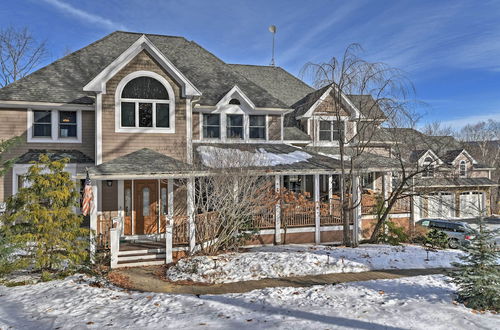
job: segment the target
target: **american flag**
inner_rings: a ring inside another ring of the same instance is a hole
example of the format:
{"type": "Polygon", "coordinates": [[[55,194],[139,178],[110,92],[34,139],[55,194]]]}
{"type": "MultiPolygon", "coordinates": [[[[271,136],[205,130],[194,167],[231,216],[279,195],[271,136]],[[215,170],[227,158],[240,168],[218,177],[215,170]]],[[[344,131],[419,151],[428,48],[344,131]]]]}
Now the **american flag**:
{"type": "Polygon", "coordinates": [[[85,216],[89,214],[91,209],[91,205],[93,200],[93,194],[91,182],[90,178],[87,171],[86,181],[85,179],[85,181],[83,194],[82,209],[82,214],[85,216]]]}

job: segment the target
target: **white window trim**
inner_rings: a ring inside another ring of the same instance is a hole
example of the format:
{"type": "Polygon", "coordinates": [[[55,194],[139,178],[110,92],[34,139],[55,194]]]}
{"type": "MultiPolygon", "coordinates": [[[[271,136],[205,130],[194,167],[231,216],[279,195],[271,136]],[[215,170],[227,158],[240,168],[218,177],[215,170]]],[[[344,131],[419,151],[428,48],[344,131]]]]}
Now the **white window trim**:
{"type": "Polygon", "coordinates": [[[461,160],[459,163],[459,177],[463,178],[467,177],[467,162],[465,160],[461,160]],[[464,166],[464,173],[462,176],[461,171],[462,173],[461,169],[462,163],[464,166]]]}
{"type": "Polygon", "coordinates": [[[147,71],[136,71],[129,74],[121,80],[116,89],[115,94],[115,132],[120,133],[175,133],[175,94],[169,82],[163,77],[155,72],[147,71]],[[138,102],[147,103],[153,103],[153,125],[156,125],[156,103],[162,103],[169,104],[169,121],[170,127],[166,128],[148,127],[121,127],[121,102],[136,102],[135,111],[135,121],[136,125],[139,125],[138,118],[138,102]],[[165,87],[169,95],[169,100],[139,99],[135,99],[121,98],[122,91],[128,82],[139,77],[149,77],[157,80],[165,87]]]}
{"type": "MultiPolygon", "coordinates": [[[[34,112],[40,109],[33,109],[29,108],[27,115],[27,142],[30,143],[82,143],[82,115],[81,110],[56,110],[52,109],[51,112],[51,137],[33,137],[34,112]],[[59,111],[76,112],[77,130],[77,134],[76,138],[71,137],[65,138],[67,137],[61,138],[59,136],[59,111]]],[[[40,110],[41,111],[48,111],[46,110],[40,110]]]]}
{"type": "MultiPolygon", "coordinates": [[[[18,176],[22,175],[26,175],[29,169],[34,164],[15,164],[12,168],[12,193],[15,194],[19,191],[18,182],[18,176]]],[[[71,180],[76,183],[77,168],[77,164],[71,163],[73,164],[66,164],[64,170],[70,173],[71,175],[71,180]]]]}
{"type": "Polygon", "coordinates": [[[199,112],[200,116],[199,125],[200,137],[200,141],[209,142],[230,142],[228,143],[235,142],[233,143],[242,142],[253,142],[257,143],[262,142],[269,142],[269,116],[266,114],[249,114],[242,112],[244,111],[238,112],[233,111],[229,112],[217,112],[213,111],[211,112],[199,112]],[[220,138],[205,138],[203,134],[203,114],[220,114],[220,138]],[[244,135],[242,139],[238,138],[228,138],[226,133],[227,133],[227,115],[243,115],[243,123],[244,135]],[[266,122],[265,131],[265,139],[260,139],[250,138],[250,123],[249,116],[252,115],[260,115],[265,116],[265,124],[266,122]]]}
{"type": "MultiPolygon", "coordinates": [[[[339,144],[338,140],[333,140],[333,130],[331,130],[331,137],[330,141],[322,140],[320,140],[320,122],[323,121],[330,121],[331,126],[333,121],[338,121],[339,118],[338,118],[334,116],[322,116],[320,117],[314,118],[315,122],[316,122],[315,133],[315,141],[317,145],[336,146],[340,145],[339,144]]],[[[344,128],[344,144],[346,144],[346,140],[345,138],[347,130],[347,125],[348,117],[342,116],[341,115],[340,120],[343,124],[344,128]]]]}

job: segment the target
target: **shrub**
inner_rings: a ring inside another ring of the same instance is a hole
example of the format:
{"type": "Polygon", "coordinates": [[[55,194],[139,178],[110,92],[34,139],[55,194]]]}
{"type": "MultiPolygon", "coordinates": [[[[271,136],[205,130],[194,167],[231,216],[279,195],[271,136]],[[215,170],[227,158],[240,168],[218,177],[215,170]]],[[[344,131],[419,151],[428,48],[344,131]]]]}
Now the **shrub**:
{"type": "Polygon", "coordinates": [[[496,233],[485,228],[482,218],[479,222],[479,230],[475,230],[470,246],[463,248],[467,253],[459,258],[463,261],[452,265],[458,268],[449,274],[452,278],[452,282],[458,286],[458,300],[464,303],[467,307],[479,310],[489,310],[500,311],[500,270],[497,262],[500,257],[500,253],[492,243],[496,233]]]}
{"type": "Polygon", "coordinates": [[[443,232],[435,229],[431,229],[427,234],[424,241],[424,245],[425,245],[433,249],[441,248],[442,249],[446,248],[448,245],[448,241],[449,239],[447,235],[443,232]]]}
{"type": "Polygon", "coordinates": [[[409,236],[406,232],[404,227],[398,225],[388,220],[384,225],[383,229],[379,237],[379,241],[392,245],[399,245],[404,242],[408,242],[409,236]]]}

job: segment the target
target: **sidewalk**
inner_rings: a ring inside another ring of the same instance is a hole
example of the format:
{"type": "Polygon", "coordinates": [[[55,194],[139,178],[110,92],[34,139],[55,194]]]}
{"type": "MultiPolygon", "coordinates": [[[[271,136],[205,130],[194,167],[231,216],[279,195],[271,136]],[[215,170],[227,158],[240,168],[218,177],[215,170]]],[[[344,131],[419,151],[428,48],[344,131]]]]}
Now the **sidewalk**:
{"type": "Polygon", "coordinates": [[[317,285],[335,284],[339,283],[385,279],[391,279],[423,275],[440,274],[445,273],[446,269],[441,268],[423,269],[406,269],[382,270],[353,273],[340,273],[279,278],[264,279],[258,280],[209,285],[205,284],[184,285],[163,281],[154,273],[159,271],[159,267],[144,267],[140,268],[119,269],[115,271],[128,277],[130,281],[132,290],[151,292],[156,292],[182,294],[194,294],[201,295],[212,294],[243,293],[257,289],[261,289],[271,287],[307,287],[317,285]]]}

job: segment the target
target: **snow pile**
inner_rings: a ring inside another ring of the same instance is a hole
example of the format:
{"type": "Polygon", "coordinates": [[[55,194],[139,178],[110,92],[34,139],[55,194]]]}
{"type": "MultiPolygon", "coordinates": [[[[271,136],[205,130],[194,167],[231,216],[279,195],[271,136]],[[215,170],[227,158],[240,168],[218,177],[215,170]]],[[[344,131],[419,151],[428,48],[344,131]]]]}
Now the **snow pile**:
{"type": "Polygon", "coordinates": [[[167,277],[173,281],[187,280],[196,282],[215,283],[223,283],[270,278],[334,273],[357,272],[379,269],[399,269],[451,267],[451,262],[459,262],[458,256],[463,252],[454,250],[445,250],[429,253],[429,261],[426,261],[427,253],[422,247],[410,245],[400,246],[376,245],[366,245],[356,248],[341,248],[321,246],[289,245],[256,248],[244,253],[228,253],[214,257],[200,256],[181,260],[174,266],[167,269],[167,277]]]}
{"type": "Polygon", "coordinates": [[[266,166],[270,166],[285,165],[305,161],[306,161],[313,156],[303,151],[294,151],[290,153],[278,154],[267,152],[265,149],[261,148],[254,152],[244,151],[233,148],[221,148],[210,146],[198,146],[197,150],[201,157],[203,165],[212,168],[241,167],[266,166]]]}
{"type": "Polygon", "coordinates": [[[59,281],[55,281],[26,286],[7,288],[0,285],[0,329],[70,329],[101,328],[118,329],[124,328],[141,329],[172,328],[177,329],[195,328],[212,329],[326,329],[350,328],[365,329],[492,329],[497,328],[500,321],[499,315],[474,313],[462,305],[453,304],[454,288],[443,275],[434,275],[388,280],[380,280],[337,285],[316,286],[307,288],[271,288],[239,294],[213,295],[181,295],[154,293],[128,292],[113,288],[102,288],[92,287],[74,277],[59,281]]]}

